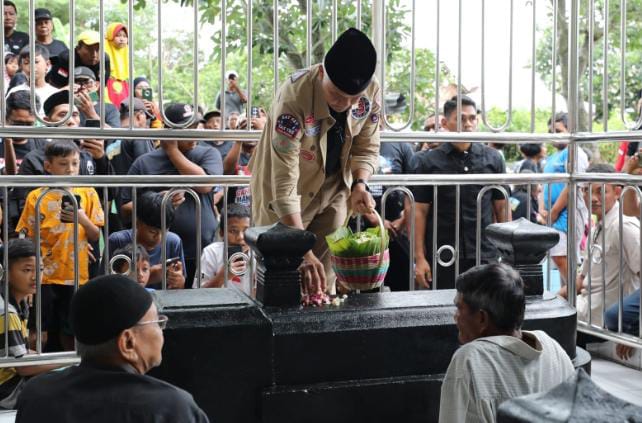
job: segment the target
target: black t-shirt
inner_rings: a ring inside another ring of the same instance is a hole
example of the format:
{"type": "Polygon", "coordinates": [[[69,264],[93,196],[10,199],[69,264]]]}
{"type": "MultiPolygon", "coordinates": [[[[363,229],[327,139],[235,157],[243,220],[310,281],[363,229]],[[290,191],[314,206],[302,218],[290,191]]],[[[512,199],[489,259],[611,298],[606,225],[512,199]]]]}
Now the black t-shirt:
{"type": "MultiPolygon", "coordinates": [[[[19,167],[23,159],[32,151],[40,149],[44,149],[47,142],[41,139],[28,139],[23,143],[16,143],[15,140],[13,144],[16,157],[16,161],[18,166],[19,167]]],[[[4,165],[4,141],[0,139],[0,158],[2,158],[2,162],[4,165]]]]}
{"type": "Polygon", "coordinates": [[[528,210],[528,195],[527,191],[521,190],[515,190],[512,194],[510,198],[511,207],[512,213],[512,219],[516,220],[522,217],[529,219],[532,223],[537,223],[538,203],[538,198],[531,198],[531,205],[530,216],[531,217],[527,216],[528,210]]]}
{"type": "Polygon", "coordinates": [[[154,146],[152,140],[116,140],[115,142],[111,143],[107,149],[107,154],[114,170],[115,174],[123,175],[127,175],[131,166],[137,158],[147,153],[154,151],[154,146]]]}
{"type": "Polygon", "coordinates": [[[347,112],[339,113],[330,108],[330,114],[335,119],[335,123],[329,130],[327,134],[327,143],[326,164],[325,168],[326,172],[326,177],[332,175],[338,171],[340,167],[340,157],[342,148],[345,141],[345,132],[347,116],[347,112]]]}
{"type": "MultiPolygon", "coordinates": [[[[478,143],[473,143],[467,152],[460,152],[450,143],[445,143],[432,150],[419,152],[414,156],[413,165],[416,174],[480,174],[505,173],[505,164],[497,150],[478,143]]],[[[484,185],[460,185],[460,258],[475,259],[476,243],[477,197],[484,185]]],[[[437,245],[455,245],[456,201],[456,186],[438,186],[437,203],[438,226],[437,231],[437,245]]],[[[497,254],[496,249],[482,232],[493,220],[493,201],[504,199],[502,192],[493,189],[486,192],[481,201],[482,233],[481,242],[481,258],[486,259],[496,258],[497,254]]],[[[412,187],[416,202],[433,204],[433,185],[412,187]]],[[[427,217],[425,240],[427,258],[432,259],[433,211],[427,217]]],[[[504,186],[509,196],[511,188],[504,186]]]]}
{"type": "MultiPolygon", "coordinates": [[[[196,203],[190,195],[186,193],[185,202],[176,209],[173,223],[168,229],[181,237],[186,260],[196,258],[196,203]]],[[[129,171],[128,175],[179,175],[178,171],[168,157],[164,150],[161,148],[138,158],[132,165],[129,171]]],[[[199,166],[209,175],[223,175],[223,166],[221,156],[217,149],[198,145],[192,150],[184,153],[187,159],[199,166]]],[[[201,243],[202,249],[214,240],[218,223],[213,211],[213,191],[206,194],[199,194],[201,205],[201,243]]],[[[120,191],[121,203],[126,204],[132,200],[132,188],[122,187],[120,191]]],[[[150,189],[157,192],[166,191],[168,187],[155,187],[150,189]]],[[[138,189],[138,195],[146,189],[138,189]]]]}
{"type": "Polygon", "coordinates": [[[14,54],[18,55],[23,47],[27,46],[29,42],[29,38],[27,33],[22,32],[18,31],[14,31],[10,37],[5,37],[5,53],[10,52],[14,54]]]}
{"type": "MultiPolygon", "coordinates": [[[[120,115],[118,111],[114,105],[110,103],[105,103],[105,123],[113,128],[120,128],[120,115]]],[[[85,114],[81,112],[80,115],[80,126],[85,128],[87,118],[85,114]]],[[[94,108],[97,114],[100,115],[99,103],[94,104],[94,108]]]]}
{"type": "MultiPolygon", "coordinates": [[[[100,62],[95,65],[88,65],[82,62],[79,55],[76,50],[74,50],[75,56],[75,63],[74,63],[76,67],[83,66],[87,67],[93,71],[98,79],[100,75],[100,62]]],[[[103,85],[105,85],[111,74],[111,70],[110,59],[106,53],[104,57],[105,63],[105,76],[103,81],[103,85]]]]}
{"type": "Polygon", "coordinates": [[[62,52],[68,50],[68,49],[65,43],[59,40],[54,39],[50,44],[46,44],[36,41],[37,44],[40,45],[44,46],[49,51],[50,57],[50,58],[53,57],[57,56],[62,52]]]}

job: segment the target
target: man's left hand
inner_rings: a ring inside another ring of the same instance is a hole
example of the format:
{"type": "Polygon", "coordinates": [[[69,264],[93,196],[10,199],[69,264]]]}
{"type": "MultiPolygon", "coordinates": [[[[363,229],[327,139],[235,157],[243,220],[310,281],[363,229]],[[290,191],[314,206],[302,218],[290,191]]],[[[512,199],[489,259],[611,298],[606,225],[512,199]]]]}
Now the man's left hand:
{"type": "Polygon", "coordinates": [[[376,204],[371,194],[367,192],[362,183],[355,185],[350,197],[350,201],[352,212],[364,215],[374,212],[376,204]]]}

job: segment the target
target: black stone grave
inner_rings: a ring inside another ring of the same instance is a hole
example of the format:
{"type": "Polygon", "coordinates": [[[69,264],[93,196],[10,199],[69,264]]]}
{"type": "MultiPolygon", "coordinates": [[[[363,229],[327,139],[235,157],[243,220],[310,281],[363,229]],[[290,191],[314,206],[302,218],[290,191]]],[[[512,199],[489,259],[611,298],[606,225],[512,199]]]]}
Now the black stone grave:
{"type": "MultiPolygon", "coordinates": [[[[308,233],[277,225],[269,228],[257,228],[249,234],[250,244],[265,266],[261,298],[263,303],[252,300],[239,291],[227,288],[155,292],[159,307],[170,319],[166,330],[163,364],[150,373],[188,390],[213,421],[220,423],[351,422],[430,422],[438,419],[441,381],[458,343],[454,320],[454,290],[377,293],[350,296],[342,305],[303,309],[299,304],[300,288],[293,283],[293,277],[285,281],[271,278],[277,271],[288,272],[295,270],[305,249],[299,246],[311,241],[308,233]],[[297,251],[298,259],[287,257],[288,252],[297,251]],[[283,241],[284,230],[288,233],[288,242],[283,241]]],[[[551,295],[536,295],[527,298],[524,330],[541,329],[558,341],[572,359],[576,359],[575,337],[576,314],[566,301],[551,295]]]]}

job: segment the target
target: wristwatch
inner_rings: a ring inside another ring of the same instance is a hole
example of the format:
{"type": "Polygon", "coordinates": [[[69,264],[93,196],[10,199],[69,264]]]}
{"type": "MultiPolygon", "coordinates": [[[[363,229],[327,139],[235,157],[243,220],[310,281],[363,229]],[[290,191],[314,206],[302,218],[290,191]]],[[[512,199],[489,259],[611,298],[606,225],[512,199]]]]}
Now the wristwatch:
{"type": "Polygon", "coordinates": [[[370,192],[370,189],[368,184],[366,180],[362,179],[358,178],[360,179],[356,179],[352,182],[350,190],[352,192],[355,186],[360,183],[364,184],[365,188],[367,192],[370,192]]]}

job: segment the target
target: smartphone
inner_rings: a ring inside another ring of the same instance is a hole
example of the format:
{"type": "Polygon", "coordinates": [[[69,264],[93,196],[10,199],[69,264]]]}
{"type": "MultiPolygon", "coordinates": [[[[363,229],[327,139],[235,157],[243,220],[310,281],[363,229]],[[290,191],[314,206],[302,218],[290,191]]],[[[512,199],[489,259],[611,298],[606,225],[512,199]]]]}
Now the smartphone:
{"type": "MultiPolygon", "coordinates": [[[[62,196],[61,205],[62,209],[69,209],[67,208],[73,209],[73,201],[70,195],[66,194],[62,196]]],[[[79,208],[81,208],[81,197],[78,195],[74,195],[75,198],[79,208]]]]}
{"type": "Polygon", "coordinates": [[[242,252],[242,247],[239,245],[229,245],[228,247],[227,260],[228,258],[228,262],[232,256],[234,254],[242,252]]]}
{"type": "Polygon", "coordinates": [[[95,91],[91,91],[93,92],[89,92],[89,96],[92,102],[94,102],[94,103],[98,101],[98,93],[95,91]]]}
{"type": "Polygon", "coordinates": [[[85,122],[85,126],[88,127],[99,128],[100,126],[100,120],[98,119],[87,119],[85,122]]]}
{"type": "Polygon", "coordinates": [[[181,258],[179,257],[172,257],[174,258],[167,259],[166,262],[166,267],[168,267],[181,261],[181,258]]]}
{"type": "Polygon", "coordinates": [[[142,97],[143,99],[148,101],[152,101],[152,95],[153,93],[151,88],[143,88],[142,91],[142,97]]]}
{"type": "Polygon", "coordinates": [[[252,106],[251,111],[251,118],[258,118],[259,116],[259,108],[256,106],[252,106]]]}

